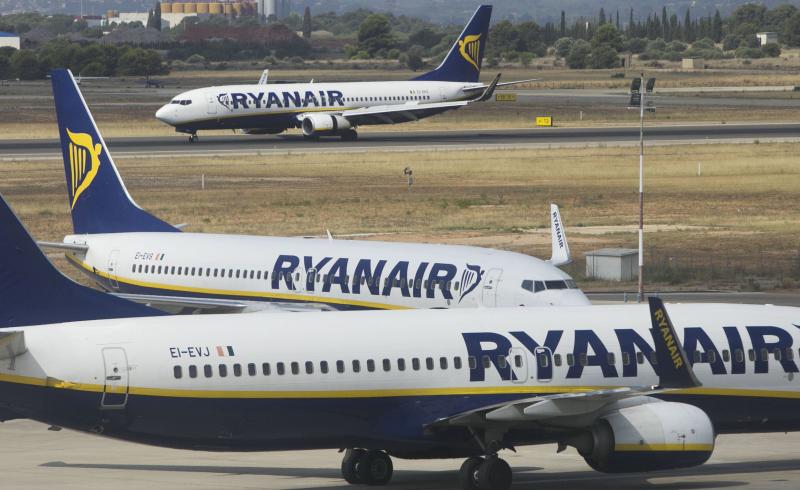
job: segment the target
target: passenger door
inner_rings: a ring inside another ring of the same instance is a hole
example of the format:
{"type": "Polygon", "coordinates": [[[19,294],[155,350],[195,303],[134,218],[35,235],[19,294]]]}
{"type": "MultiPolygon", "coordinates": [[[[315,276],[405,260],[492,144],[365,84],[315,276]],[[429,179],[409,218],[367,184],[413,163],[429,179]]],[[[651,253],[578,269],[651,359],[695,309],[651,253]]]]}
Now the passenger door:
{"type": "Polygon", "coordinates": [[[123,348],[116,347],[102,348],[102,353],[104,364],[104,383],[103,396],[101,400],[101,409],[124,409],[127,402],[129,385],[128,366],[126,354],[123,348]]]}
{"type": "Polygon", "coordinates": [[[208,92],[207,93],[207,113],[210,114],[217,114],[216,98],[214,93],[210,91],[208,92]]]}
{"type": "Polygon", "coordinates": [[[117,274],[118,262],[119,254],[119,250],[113,250],[110,254],[109,258],[108,267],[108,272],[109,282],[112,289],[117,290],[119,289],[117,274]]]}
{"type": "Polygon", "coordinates": [[[502,273],[502,269],[490,269],[486,274],[484,281],[482,297],[482,303],[484,306],[493,307],[497,305],[497,290],[502,273]]]}

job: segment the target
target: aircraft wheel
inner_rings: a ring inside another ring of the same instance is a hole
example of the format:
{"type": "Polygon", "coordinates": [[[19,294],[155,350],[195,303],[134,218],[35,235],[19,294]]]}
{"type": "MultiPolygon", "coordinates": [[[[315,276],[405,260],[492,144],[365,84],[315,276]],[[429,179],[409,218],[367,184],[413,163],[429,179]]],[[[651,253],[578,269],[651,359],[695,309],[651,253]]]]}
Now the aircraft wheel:
{"type": "Polygon", "coordinates": [[[507,490],[511,487],[512,479],[512,472],[510,466],[502,459],[494,456],[486,459],[478,468],[476,473],[477,487],[481,490],[507,490]]]}
{"type": "Polygon", "coordinates": [[[463,490],[478,490],[476,474],[478,468],[484,463],[484,459],[480,457],[470,457],[464,461],[459,471],[459,478],[460,488],[463,490]]]}
{"type": "Polygon", "coordinates": [[[191,134],[189,138],[190,143],[195,143],[198,141],[198,137],[196,133],[195,134],[191,134]]]}
{"type": "Polygon", "coordinates": [[[341,473],[344,480],[351,484],[360,484],[362,481],[359,476],[358,470],[359,464],[363,459],[366,454],[366,451],[362,449],[346,449],[341,465],[341,473]]]}
{"type": "Polygon", "coordinates": [[[390,457],[384,451],[378,451],[372,450],[367,452],[357,465],[356,470],[360,481],[368,485],[377,486],[386,485],[391,479],[393,471],[393,465],[390,457]]]}
{"type": "Polygon", "coordinates": [[[341,133],[341,137],[342,141],[353,141],[357,140],[358,136],[358,134],[356,130],[352,129],[347,129],[349,130],[346,130],[341,133]]]}

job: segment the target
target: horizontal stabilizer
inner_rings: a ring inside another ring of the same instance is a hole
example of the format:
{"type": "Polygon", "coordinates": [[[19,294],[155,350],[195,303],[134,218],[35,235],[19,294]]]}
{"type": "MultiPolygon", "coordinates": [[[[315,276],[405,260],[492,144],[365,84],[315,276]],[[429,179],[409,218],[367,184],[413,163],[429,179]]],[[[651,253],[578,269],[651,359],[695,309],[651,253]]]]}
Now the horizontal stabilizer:
{"type": "Polygon", "coordinates": [[[83,253],[88,251],[88,245],[82,244],[78,244],[58,242],[37,241],[37,245],[41,248],[63,250],[83,253]]]}

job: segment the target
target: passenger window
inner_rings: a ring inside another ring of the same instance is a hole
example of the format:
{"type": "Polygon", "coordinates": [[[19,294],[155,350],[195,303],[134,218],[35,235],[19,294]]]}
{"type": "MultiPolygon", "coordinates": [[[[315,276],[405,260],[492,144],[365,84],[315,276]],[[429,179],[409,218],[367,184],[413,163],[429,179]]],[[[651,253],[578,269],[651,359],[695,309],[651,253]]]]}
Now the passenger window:
{"type": "Polygon", "coordinates": [[[210,277],[211,275],[211,270],[210,268],[206,268],[206,277],[210,277]]]}
{"type": "Polygon", "coordinates": [[[794,351],[790,348],[786,348],[785,353],[787,361],[788,360],[793,360],[794,358],[794,351]]]}
{"type": "Polygon", "coordinates": [[[345,371],[345,366],[343,361],[339,360],[336,363],[338,373],[344,373],[345,371]]]}
{"type": "Polygon", "coordinates": [[[135,263],[132,267],[132,273],[136,273],[136,272],[137,267],[135,263]]]}
{"type": "Polygon", "coordinates": [[[226,377],[227,375],[227,365],[223,364],[219,364],[218,367],[219,376],[222,377],[226,377]]]}
{"type": "Polygon", "coordinates": [[[730,351],[726,349],[725,348],[722,352],[722,357],[724,362],[729,362],[730,360],[730,351]]]}
{"type": "Polygon", "coordinates": [[[615,355],[613,352],[609,352],[607,355],[607,364],[610,365],[615,365],[616,362],[615,355]]]}
{"type": "Polygon", "coordinates": [[[173,371],[175,379],[181,379],[182,377],[182,367],[180,366],[174,366],[173,371]]]}
{"type": "Polygon", "coordinates": [[[470,370],[478,369],[477,368],[477,361],[475,356],[469,356],[468,359],[468,365],[470,370]]]}
{"type": "Polygon", "coordinates": [[[415,372],[416,371],[420,370],[420,360],[417,358],[412,358],[412,368],[415,372]]]}
{"type": "Polygon", "coordinates": [[[271,372],[270,364],[265,362],[266,363],[262,363],[262,372],[264,376],[268,376],[272,373],[271,372]]]}
{"type": "Polygon", "coordinates": [[[326,361],[321,361],[320,364],[320,369],[321,373],[326,374],[329,372],[328,362],[326,361]]]}
{"type": "Polygon", "coordinates": [[[716,361],[716,352],[712,350],[712,351],[707,352],[707,361],[710,363],[715,363],[716,361]]]}
{"type": "Polygon", "coordinates": [[[255,376],[256,374],[256,367],[255,363],[249,363],[248,366],[248,375],[251,376],[255,376]]]}
{"type": "Polygon", "coordinates": [[[383,371],[388,372],[391,370],[391,363],[389,359],[383,359],[382,363],[383,371]]]}
{"type": "Polygon", "coordinates": [[[773,352],[774,359],[779,362],[782,358],[781,354],[782,354],[780,349],[779,348],[775,348],[773,352]]]}
{"type": "Polygon", "coordinates": [[[182,275],[182,266],[179,266],[177,269],[177,275],[182,275]]]}
{"type": "Polygon", "coordinates": [[[299,363],[297,362],[291,362],[290,365],[291,371],[293,375],[298,375],[300,371],[299,368],[299,363]]]}
{"type": "Polygon", "coordinates": [[[276,370],[278,375],[284,375],[285,373],[285,366],[283,362],[278,362],[276,365],[276,370]]]}
{"type": "Polygon", "coordinates": [[[171,275],[175,275],[176,270],[175,266],[172,266],[171,269],[170,273],[171,275]]]}
{"type": "Polygon", "coordinates": [[[194,276],[195,274],[195,272],[196,268],[194,267],[192,267],[191,270],[191,276],[194,276]]]}
{"type": "Polygon", "coordinates": [[[562,358],[561,354],[554,354],[553,357],[555,366],[560,367],[562,364],[562,358]]]}
{"type": "Polygon", "coordinates": [[[242,375],[242,368],[240,364],[236,363],[237,364],[233,364],[233,370],[234,376],[239,377],[242,375]]]}
{"type": "Polygon", "coordinates": [[[579,356],[579,361],[581,366],[586,367],[588,364],[588,357],[587,353],[581,353],[579,356]]]}
{"type": "Polygon", "coordinates": [[[459,370],[462,368],[462,359],[459,357],[454,357],[453,360],[453,365],[454,369],[459,370]]]}
{"type": "Polygon", "coordinates": [[[306,374],[313,374],[314,371],[313,362],[309,361],[306,361],[305,364],[305,370],[306,374]]]}
{"type": "Polygon", "coordinates": [[[749,349],[748,352],[748,357],[751,362],[755,361],[755,353],[753,349],[749,349]]]}
{"type": "Polygon", "coordinates": [[[744,353],[742,349],[736,349],[734,354],[737,363],[743,363],[744,361],[744,353]]]}
{"type": "Polygon", "coordinates": [[[440,369],[445,370],[448,368],[448,362],[446,357],[440,357],[439,363],[440,367],[440,369]]]}
{"type": "Polygon", "coordinates": [[[640,365],[644,363],[644,354],[641,352],[637,352],[636,355],[637,360],[637,364],[641,364],[640,365]]]}
{"type": "Polygon", "coordinates": [[[769,353],[767,349],[768,348],[761,348],[760,351],[760,356],[762,361],[768,361],[769,353]]]}
{"type": "Polygon", "coordinates": [[[456,281],[454,286],[454,290],[457,291],[459,290],[459,285],[460,285],[459,281],[456,281]]]}
{"type": "Polygon", "coordinates": [[[259,271],[261,270],[257,271],[257,274],[256,279],[259,280],[261,279],[261,271],[259,271]]]}
{"type": "Polygon", "coordinates": [[[549,360],[548,356],[545,352],[541,352],[537,354],[539,366],[542,368],[545,368],[549,366],[549,360]]]}
{"type": "Polygon", "coordinates": [[[192,378],[197,378],[197,367],[194,365],[190,365],[189,368],[189,377],[192,378]]]}
{"type": "Polygon", "coordinates": [[[490,368],[491,366],[491,360],[490,356],[486,355],[484,355],[482,359],[483,364],[484,368],[490,368]]]}
{"type": "Polygon", "coordinates": [[[507,362],[507,357],[502,355],[498,355],[497,358],[497,364],[500,369],[504,369],[508,367],[507,362]]]}
{"type": "Polygon", "coordinates": [[[145,273],[149,273],[149,265],[145,265],[145,273]]]}
{"type": "Polygon", "coordinates": [[[627,352],[622,352],[621,355],[622,362],[623,366],[627,366],[630,365],[630,354],[627,352]]]}
{"type": "Polygon", "coordinates": [[[433,370],[434,368],[434,362],[433,358],[429,357],[427,357],[425,361],[427,370],[433,370]]]}
{"type": "Polygon", "coordinates": [[[367,371],[370,372],[374,372],[375,370],[375,364],[374,360],[370,359],[368,359],[367,362],[367,371]]]}
{"type": "Polygon", "coordinates": [[[240,274],[241,270],[237,269],[236,272],[235,276],[237,279],[240,278],[240,274]]]}
{"type": "Polygon", "coordinates": [[[400,357],[397,361],[397,366],[399,371],[405,371],[406,367],[406,364],[405,359],[401,358],[400,357]]]}
{"type": "Polygon", "coordinates": [[[207,364],[205,365],[204,366],[204,376],[207,378],[211,378],[213,374],[212,367],[212,366],[207,364]]]}
{"type": "Polygon", "coordinates": [[[360,361],[358,360],[353,360],[352,363],[353,372],[357,373],[360,372],[360,361]]]}
{"type": "Polygon", "coordinates": [[[566,355],[567,365],[570,366],[570,367],[575,365],[574,354],[571,353],[567,353],[566,355]]]}
{"type": "Polygon", "coordinates": [[[655,351],[651,351],[650,354],[650,360],[652,365],[657,365],[658,363],[657,355],[655,351]]]}
{"type": "Polygon", "coordinates": [[[698,363],[701,362],[701,354],[699,351],[695,351],[692,353],[693,361],[694,363],[698,363]]]}
{"type": "Polygon", "coordinates": [[[213,277],[218,277],[218,270],[219,272],[218,268],[215,268],[214,270],[213,277]]]}

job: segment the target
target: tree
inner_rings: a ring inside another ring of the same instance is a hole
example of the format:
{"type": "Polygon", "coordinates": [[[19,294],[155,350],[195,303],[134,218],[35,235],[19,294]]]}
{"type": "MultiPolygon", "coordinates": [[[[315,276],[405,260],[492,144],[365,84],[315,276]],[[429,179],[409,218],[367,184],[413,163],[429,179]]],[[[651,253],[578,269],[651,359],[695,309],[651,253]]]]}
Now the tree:
{"type": "Polygon", "coordinates": [[[419,45],[414,45],[409,48],[407,52],[401,55],[399,61],[407,66],[411,70],[415,72],[423,67],[424,67],[423,56],[425,49],[419,45]]]}
{"type": "Polygon", "coordinates": [[[0,79],[6,79],[13,78],[13,73],[10,58],[3,53],[0,53],[0,79]]]}
{"type": "Polygon", "coordinates": [[[157,2],[154,9],[153,20],[153,28],[160,31],[161,29],[162,21],[161,2],[157,2]]]}
{"type": "Polygon", "coordinates": [[[635,23],[634,18],[634,13],[633,8],[630,9],[629,22],[627,28],[628,37],[630,38],[634,37],[635,33],[634,30],[635,23]]]}
{"type": "Polygon", "coordinates": [[[592,49],[589,60],[589,67],[598,69],[611,68],[619,66],[619,58],[616,51],[609,44],[603,44],[592,49]]]}
{"type": "Polygon", "coordinates": [[[592,48],[588,42],[580,39],[574,42],[566,58],[567,65],[571,68],[576,69],[581,69],[586,68],[589,56],[592,48]]]}
{"type": "Polygon", "coordinates": [[[613,24],[607,23],[598,28],[591,40],[591,47],[596,48],[602,46],[608,46],[616,52],[622,48],[622,36],[613,24]]]}
{"type": "Polygon", "coordinates": [[[429,27],[422,27],[412,33],[409,37],[408,41],[410,45],[418,45],[423,47],[429,49],[437,45],[442,40],[443,34],[438,33],[429,27]]]}
{"type": "Polygon", "coordinates": [[[302,27],[303,38],[307,40],[311,40],[312,26],[312,21],[310,7],[306,5],[304,12],[302,27]]]}
{"type": "Polygon", "coordinates": [[[119,58],[118,69],[119,75],[137,75],[148,76],[166,73],[167,70],[160,55],[154,50],[147,50],[139,48],[130,48],[119,58]]]}
{"type": "Polygon", "coordinates": [[[781,49],[779,45],[775,43],[769,43],[762,46],[761,50],[764,57],[779,57],[781,53],[781,49]]]}
{"type": "Polygon", "coordinates": [[[561,10],[560,27],[560,36],[564,37],[566,34],[566,26],[565,11],[561,10]]]}
{"type": "Polygon", "coordinates": [[[687,7],[685,14],[683,29],[684,35],[682,40],[692,43],[695,39],[695,35],[690,14],[690,9],[687,7]]]}
{"type": "Polygon", "coordinates": [[[569,53],[575,41],[569,37],[563,37],[558,39],[554,44],[555,53],[557,57],[565,58],[569,53]]]}
{"type": "Polygon", "coordinates": [[[42,66],[34,52],[29,50],[19,50],[12,56],[10,61],[12,70],[18,78],[25,80],[32,80],[44,78],[45,74],[45,70],[42,66]]]}
{"type": "Polygon", "coordinates": [[[671,41],[671,33],[670,33],[668,16],[667,11],[665,5],[662,9],[662,15],[661,19],[662,27],[662,37],[667,41],[671,41]]]}
{"type": "Polygon", "coordinates": [[[718,43],[722,40],[723,36],[723,24],[721,16],[719,10],[716,10],[712,24],[711,37],[713,41],[718,43]]]}
{"type": "Polygon", "coordinates": [[[602,25],[606,23],[606,15],[603,7],[601,7],[599,12],[599,16],[598,25],[602,25]]]}
{"type": "Polygon", "coordinates": [[[379,49],[391,49],[394,45],[394,40],[391,34],[391,26],[388,19],[385,15],[377,14],[371,14],[360,24],[357,37],[359,50],[367,51],[372,57],[379,49]]]}
{"type": "Polygon", "coordinates": [[[784,33],[784,39],[787,45],[795,47],[800,45],[800,12],[796,12],[786,21],[784,33]]]}

